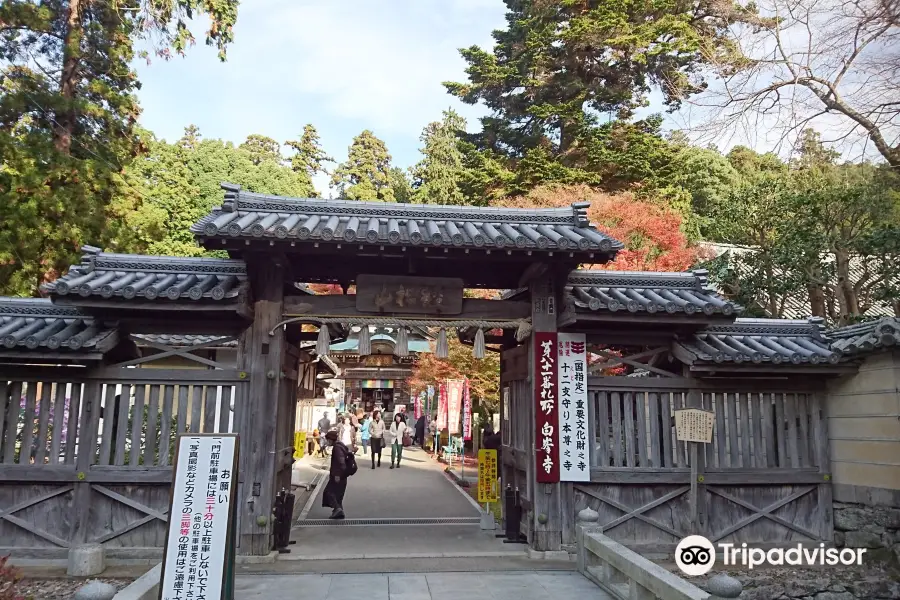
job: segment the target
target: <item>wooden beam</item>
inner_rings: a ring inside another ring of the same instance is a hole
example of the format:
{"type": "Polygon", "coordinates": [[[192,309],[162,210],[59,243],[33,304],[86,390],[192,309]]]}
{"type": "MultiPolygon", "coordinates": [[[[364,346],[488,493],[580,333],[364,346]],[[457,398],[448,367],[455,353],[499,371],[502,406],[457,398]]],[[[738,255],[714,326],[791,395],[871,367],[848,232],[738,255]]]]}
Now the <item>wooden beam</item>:
{"type": "MultiPolygon", "coordinates": [[[[381,316],[402,319],[430,319],[433,318],[422,314],[362,312],[356,308],[356,295],[319,295],[317,296],[303,296],[285,297],[284,302],[284,317],[314,315],[334,318],[339,317],[363,317],[381,316]]],[[[465,298],[463,302],[461,314],[446,317],[455,320],[489,320],[522,319],[531,316],[531,305],[527,302],[519,302],[465,298]]]]}

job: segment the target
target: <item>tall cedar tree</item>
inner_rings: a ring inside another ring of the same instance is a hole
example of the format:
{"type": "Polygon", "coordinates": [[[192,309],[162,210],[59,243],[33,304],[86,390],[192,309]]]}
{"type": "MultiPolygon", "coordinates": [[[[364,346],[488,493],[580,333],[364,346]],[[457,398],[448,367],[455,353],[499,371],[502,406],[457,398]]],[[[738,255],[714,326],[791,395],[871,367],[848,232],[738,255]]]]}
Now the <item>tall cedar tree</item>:
{"type": "Polygon", "coordinates": [[[443,117],[441,121],[428,124],[421,135],[423,159],[412,168],[413,184],[415,191],[413,197],[415,202],[426,204],[457,205],[468,204],[462,188],[465,177],[464,155],[460,147],[460,136],[466,131],[466,120],[452,110],[443,111],[443,117]]]}
{"type": "Polygon", "coordinates": [[[300,140],[286,140],[285,145],[293,149],[295,153],[290,159],[291,168],[296,172],[306,172],[310,178],[320,173],[326,173],[325,164],[335,162],[333,158],[327,155],[321,144],[320,137],[315,127],[311,124],[306,124],[300,140]]]}
{"type": "Polygon", "coordinates": [[[79,245],[88,242],[109,247],[121,232],[116,230],[123,214],[140,203],[139,196],[124,183],[123,169],[144,147],[135,127],[140,109],[134,95],[140,85],[129,65],[134,57],[134,42],[141,37],[154,41],[160,56],[182,53],[193,40],[185,20],[202,14],[210,19],[206,42],[218,47],[223,60],[237,14],[237,0],[120,0],[6,0],[0,4],[0,154],[3,158],[0,187],[0,293],[35,295],[40,283],[64,270],[77,256],[79,245]]]}
{"type": "Polygon", "coordinates": [[[391,175],[391,157],[384,142],[378,138],[369,130],[365,130],[355,138],[349,148],[347,161],[338,165],[332,176],[331,185],[338,190],[341,199],[394,202],[395,198],[391,175]]]}
{"type": "Polygon", "coordinates": [[[585,166],[584,146],[599,114],[615,115],[622,120],[629,120],[636,108],[644,104],[651,89],[660,88],[669,108],[677,108],[681,99],[704,86],[698,69],[709,57],[707,52],[719,53],[732,51],[724,36],[733,8],[715,0],[638,0],[630,2],[607,0],[507,0],[507,29],[494,31],[496,43],[492,52],[474,46],[460,51],[467,64],[468,83],[444,83],[450,93],[471,105],[482,101],[492,113],[482,119],[482,132],[473,138],[478,148],[516,159],[524,159],[537,148],[558,159],[562,167],[585,166]]]}

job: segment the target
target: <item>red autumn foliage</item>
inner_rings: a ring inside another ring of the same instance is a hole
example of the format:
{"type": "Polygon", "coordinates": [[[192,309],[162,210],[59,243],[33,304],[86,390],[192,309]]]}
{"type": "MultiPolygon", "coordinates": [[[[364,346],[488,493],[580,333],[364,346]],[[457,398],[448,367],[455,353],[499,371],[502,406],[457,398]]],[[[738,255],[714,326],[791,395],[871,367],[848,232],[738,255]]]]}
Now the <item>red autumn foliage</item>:
{"type": "Polygon", "coordinates": [[[629,193],[610,194],[582,185],[578,186],[542,186],[531,191],[527,195],[501,201],[498,205],[520,208],[544,208],[567,207],[576,202],[591,202],[587,217],[598,229],[625,244],[625,248],[619,252],[615,261],[602,265],[591,265],[585,267],[611,270],[648,271],[685,271],[694,264],[698,256],[698,247],[690,244],[687,238],[681,230],[682,218],[678,213],[670,208],[650,201],[637,199],[629,193]]]}

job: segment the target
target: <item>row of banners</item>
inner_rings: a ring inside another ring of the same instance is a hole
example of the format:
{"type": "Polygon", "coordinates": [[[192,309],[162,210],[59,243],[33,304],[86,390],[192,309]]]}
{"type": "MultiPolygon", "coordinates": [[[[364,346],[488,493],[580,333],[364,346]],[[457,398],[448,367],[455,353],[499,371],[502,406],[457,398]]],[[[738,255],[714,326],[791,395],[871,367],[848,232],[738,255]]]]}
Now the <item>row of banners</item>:
{"type": "Polygon", "coordinates": [[[535,452],[537,481],[543,483],[563,481],[585,482],[590,480],[590,449],[588,436],[587,385],[587,360],[585,334],[534,332],[534,368],[535,420],[535,452]]]}
{"type": "MultiPolygon", "coordinates": [[[[472,439],[472,409],[469,385],[468,379],[448,379],[439,385],[437,413],[438,429],[442,430],[447,427],[449,435],[459,435],[462,428],[463,439],[467,441],[472,439]]],[[[432,412],[432,404],[435,394],[434,386],[428,386],[427,391],[422,391],[415,399],[415,415],[416,421],[424,414],[430,416],[432,412]]]]}

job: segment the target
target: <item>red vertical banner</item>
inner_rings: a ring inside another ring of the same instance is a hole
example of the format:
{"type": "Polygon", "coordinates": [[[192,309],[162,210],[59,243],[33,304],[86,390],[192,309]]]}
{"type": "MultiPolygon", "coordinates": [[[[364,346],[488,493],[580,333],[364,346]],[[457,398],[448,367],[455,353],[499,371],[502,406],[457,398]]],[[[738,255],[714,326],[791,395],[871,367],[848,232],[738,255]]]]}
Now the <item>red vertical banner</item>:
{"type": "Polygon", "coordinates": [[[448,431],[449,435],[458,435],[460,432],[460,414],[463,402],[464,380],[458,379],[447,380],[448,410],[448,431]]]}
{"type": "Polygon", "coordinates": [[[472,408],[470,394],[470,390],[469,379],[465,379],[463,394],[463,430],[464,440],[468,441],[472,439],[472,408]]]}
{"type": "Polygon", "coordinates": [[[553,332],[535,332],[533,336],[534,344],[535,447],[536,469],[536,480],[540,483],[557,483],[560,477],[559,454],[558,375],[557,333],[553,332]]]}
{"type": "Polygon", "coordinates": [[[437,418],[438,424],[438,429],[441,430],[448,427],[448,391],[446,382],[439,384],[439,393],[438,414],[437,418]]]}

